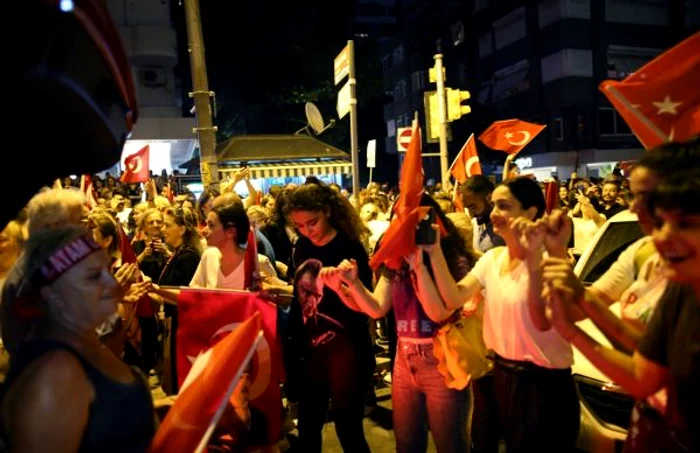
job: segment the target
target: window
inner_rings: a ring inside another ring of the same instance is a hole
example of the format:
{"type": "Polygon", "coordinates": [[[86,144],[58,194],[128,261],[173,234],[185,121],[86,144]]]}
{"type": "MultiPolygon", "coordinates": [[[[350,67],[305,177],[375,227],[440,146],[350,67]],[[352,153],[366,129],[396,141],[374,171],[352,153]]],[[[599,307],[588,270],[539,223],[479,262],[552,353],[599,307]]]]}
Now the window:
{"type": "Polygon", "coordinates": [[[397,66],[403,63],[404,57],[404,50],[403,45],[399,45],[393,52],[393,66],[397,66]]]}
{"type": "Polygon", "coordinates": [[[623,135],[621,136],[631,135],[631,131],[622,117],[612,108],[598,108],[598,123],[599,135],[604,136],[614,136],[623,135]]]}
{"type": "Polygon", "coordinates": [[[638,69],[658,55],[662,53],[662,49],[645,48],[622,46],[613,46],[608,47],[607,51],[608,73],[608,78],[619,79],[623,79],[638,69]]]}
{"type": "Polygon", "coordinates": [[[605,17],[608,22],[626,23],[661,26],[668,25],[668,19],[667,0],[605,0],[606,6],[605,17]]]}
{"type": "Polygon", "coordinates": [[[425,87],[425,71],[415,71],[412,75],[412,91],[415,92],[419,91],[423,91],[425,87]]]}
{"type": "Polygon", "coordinates": [[[391,55],[387,55],[382,58],[382,67],[383,73],[384,73],[388,72],[391,68],[391,55]]]}
{"type": "Polygon", "coordinates": [[[539,5],[539,27],[543,28],[562,19],[567,18],[590,19],[590,0],[546,0],[539,5]]]}
{"type": "Polygon", "coordinates": [[[493,102],[493,98],[492,93],[494,84],[492,80],[488,80],[490,81],[483,82],[480,89],[478,97],[478,102],[481,104],[487,104],[493,102]]]}
{"type": "Polygon", "coordinates": [[[493,96],[495,101],[501,100],[513,95],[530,89],[529,74],[529,60],[522,60],[514,64],[499,70],[494,75],[494,79],[493,96]]]}
{"type": "Polygon", "coordinates": [[[589,49],[573,49],[567,48],[545,57],[541,60],[543,84],[559,79],[567,77],[593,77],[592,51],[589,49]]]}
{"type": "Polygon", "coordinates": [[[495,47],[498,51],[508,45],[526,37],[525,11],[524,7],[521,7],[499,19],[493,23],[495,47]]]}
{"type": "Polygon", "coordinates": [[[396,121],[392,119],[387,122],[387,136],[390,137],[394,137],[396,134],[396,121]]]}
{"type": "Polygon", "coordinates": [[[585,284],[590,285],[603,275],[617,259],[622,252],[631,244],[643,236],[643,234],[637,221],[631,221],[627,222],[612,222],[608,224],[606,229],[596,244],[580,275],[581,281],[585,284]]]}
{"type": "Polygon", "coordinates": [[[561,141],[563,141],[564,135],[564,126],[563,119],[560,115],[555,117],[555,134],[556,140],[561,141]]]}
{"type": "Polygon", "coordinates": [[[461,20],[456,22],[449,27],[452,39],[453,46],[457,46],[465,41],[465,35],[464,24],[461,20]]]}
{"type": "Polygon", "coordinates": [[[479,54],[481,58],[491,55],[493,53],[493,49],[492,34],[490,30],[489,32],[483,35],[479,36],[478,40],[479,44],[479,54]]]}
{"type": "Polygon", "coordinates": [[[406,98],[407,94],[406,87],[406,81],[407,80],[403,79],[396,83],[396,84],[394,88],[394,101],[395,101],[406,98]]]}

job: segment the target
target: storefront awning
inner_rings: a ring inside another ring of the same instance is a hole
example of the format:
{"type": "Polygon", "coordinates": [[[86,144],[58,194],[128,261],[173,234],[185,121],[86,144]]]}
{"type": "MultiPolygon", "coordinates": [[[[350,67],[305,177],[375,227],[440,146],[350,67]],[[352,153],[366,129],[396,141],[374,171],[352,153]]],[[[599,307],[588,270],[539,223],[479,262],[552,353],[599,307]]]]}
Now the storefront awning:
{"type": "MultiPolygon", "coordinates": [[[[331,160],[320,162],[271,162],[248,165],[252,179],[265,178],[293,177],[298,176],[304,177],[309,176],[337,174],[350,174],[352,167],[351,161],[343,160],[331,160]]],[[[225,168],[219,167],[220,174],[232,173],[238,171],[241,167],[235,167],[225,168]]]]}

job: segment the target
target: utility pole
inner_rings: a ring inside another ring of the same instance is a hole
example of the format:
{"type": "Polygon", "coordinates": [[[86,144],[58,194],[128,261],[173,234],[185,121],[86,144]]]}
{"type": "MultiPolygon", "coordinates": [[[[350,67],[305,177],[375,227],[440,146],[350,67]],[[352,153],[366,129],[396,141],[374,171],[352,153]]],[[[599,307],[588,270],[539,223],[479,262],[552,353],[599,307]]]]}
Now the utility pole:
{"type": "Polygon", "coordinates": [[[197,126],[192,131],[198,134],[200,153],[200,164],[202,181],[205,188],[218,183],[219,179],[216,155],[216,134],[217,128],[213,124],[211,99],[214,95],[214,91],[209,91],[199,5],[199,0],[184,0],[188,41],[188,50],[190,57],[193,91],[188,94],[195,102],[197,126]]]}
{"type": "Polygon", "coordinates": [[[438,102],[439,127],[439,148],[441,171],[441,179],[443,187],[447,187],[449,180],[448,151],[447,120],[445,86],[445,81],[443,65],[443,55],[439,53],[434,55],[438,102]]]}
{"type": "Polygon", "coordinates": [[[355,61],[354,46],[354,40],[349,40],[347,44],[349,59],[349,74],[350,98],[351,148],[351,156],[353,168],[353,174],[352,178],[353,184],[353,193],[356,204],[359,199],[360,184],[359,169],[358,130],[357,108],[356,87],[355,61]]]}

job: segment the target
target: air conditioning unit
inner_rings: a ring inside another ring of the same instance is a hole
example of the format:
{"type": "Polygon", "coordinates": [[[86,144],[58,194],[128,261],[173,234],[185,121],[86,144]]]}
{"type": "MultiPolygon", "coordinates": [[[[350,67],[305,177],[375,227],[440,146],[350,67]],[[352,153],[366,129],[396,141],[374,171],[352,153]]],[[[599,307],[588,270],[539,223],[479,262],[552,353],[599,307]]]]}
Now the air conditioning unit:
{"type": "Polygon", "coordinates": [[[160,68],[142,68],[140,71],[140,76],[139,78],[142,85],[148,88],[161,88],[166,86],[167,82],[166,74],[164,69],[160,68]]]}

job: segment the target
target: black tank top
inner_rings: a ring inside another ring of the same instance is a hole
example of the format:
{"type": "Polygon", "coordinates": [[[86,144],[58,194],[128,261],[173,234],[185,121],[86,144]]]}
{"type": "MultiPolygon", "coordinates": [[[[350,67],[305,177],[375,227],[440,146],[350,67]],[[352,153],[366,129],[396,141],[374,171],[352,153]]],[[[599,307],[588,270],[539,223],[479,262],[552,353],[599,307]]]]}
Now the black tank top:
{"type": "MultiPolygon", "coordinates": [[[[79,450],[81,452],[146,452],[155,433],[155,419],[151,395],[145,378],[138,370],[133,369],[137,377],[136,382],[127,384],[116,382],[103,374],[79,354],[75,349],[64,343],[48,340],[37,340],[22,345],[13,359],[11,368],[3,386],[6,392],[25,367],[44,354],[57,349],[68,351],[80,361],[88,378],[94,389],[95,397],[90,407],[88,421],[79,450]]],[[[4,441],[8,441],[7,435],[3,432],[4,441]]]]}

